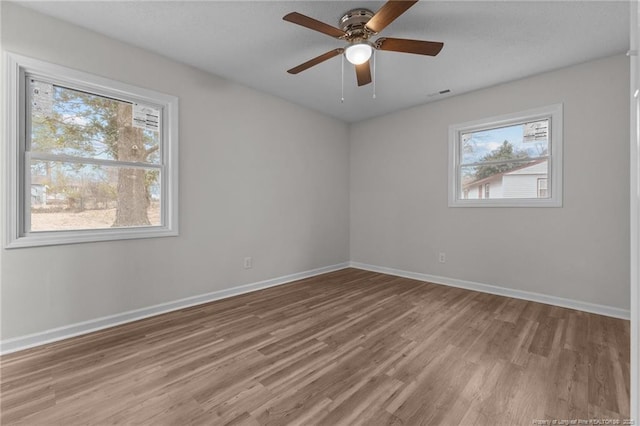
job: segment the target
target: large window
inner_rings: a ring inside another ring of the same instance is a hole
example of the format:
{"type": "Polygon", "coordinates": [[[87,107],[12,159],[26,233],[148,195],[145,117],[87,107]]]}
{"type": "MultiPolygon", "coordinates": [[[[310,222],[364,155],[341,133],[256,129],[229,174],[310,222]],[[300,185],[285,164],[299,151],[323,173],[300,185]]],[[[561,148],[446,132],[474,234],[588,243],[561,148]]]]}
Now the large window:
{"type": "Polygon", "coordinates": [[[16,55],[7,55],[10,101],[7,113],[8,182],[7,201],[9,225],[7,247],[14,247],[177,235],[177,98],[16,55]]]}
{"type": "Polygon", "coordinates": [[[557,207],[562,205],[562,105],[556,105],[528,111],[449,126],[449,207],[557,207]]]}

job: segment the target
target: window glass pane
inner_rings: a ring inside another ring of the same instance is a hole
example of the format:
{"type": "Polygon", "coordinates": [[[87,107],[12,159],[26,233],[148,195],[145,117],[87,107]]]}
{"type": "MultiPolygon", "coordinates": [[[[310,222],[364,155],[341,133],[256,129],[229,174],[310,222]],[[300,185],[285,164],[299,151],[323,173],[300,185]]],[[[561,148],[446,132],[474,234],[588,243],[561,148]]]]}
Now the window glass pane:
{"type": "Polygon", "coordinates": [[[30,151],[42,153],[88,158],[160,164],[159,110],[59,86],[32,78],[27,78],[28,94],[31,107],[30,151]]]}
{"type": "Polygon", "coordinates": [[[460,164],[467,164],[498,161],[502,160],[536,158],[548,156],[549,146],[548,134],[549,120],[543,119],[509,126],[464,133],[460,134],[460,164]]]}
{"type": "Polygon", "coordinates": [[[452,160],[449,167],[449,207],[562,207],[562,148],[563,108],[562,103],[458,124],[449,125],[449,153],[452,160]]]}
{"type": "Polygon", "coordinates": [[[549,174],[549,161],[545,158],[536,160],[507,161],[475,166],[460,166],[461,175],[459,192],[460,198],[469,199],[489,199],[522,198],[526,199],[539,198],[549,198],[549,193],[547,189],[549,174]]]}
{"type": "Polygon", "coordinates": [[[119,228],[137,226],[161,226],[160,192],[160,170],[153,168],[128,168],[66,162],[34,160],[31,165],[30,210],[31,232],[44,231],[119,228]]]}

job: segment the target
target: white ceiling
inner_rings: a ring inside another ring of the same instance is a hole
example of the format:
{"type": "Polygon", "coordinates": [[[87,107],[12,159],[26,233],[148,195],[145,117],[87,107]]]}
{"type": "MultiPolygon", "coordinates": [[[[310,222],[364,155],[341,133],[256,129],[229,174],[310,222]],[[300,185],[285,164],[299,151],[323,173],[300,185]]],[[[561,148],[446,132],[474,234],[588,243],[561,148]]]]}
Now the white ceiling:
{"type": "Polygon", "coordinates": [[[256,89],[269,93],[349,122],[362,120],[443,98],[429,94],[449,88],[454,95],[605,56],[626,52],[629,45],[629,3],[625,1],[530,1],[433,1],[421,0],[383,31],[380,36],[419,39],[444,42],[444,48],[438,56],[432,57],[381,51],[376,55],[376,99],[372,98],[372,85],[357,87],[353,67],[345,61],[344,103],[341,103],[341,60],[339,56],[296,75],[287,74],[286,70],[344,44],[325,35],[282,20],[287,12],[296,11],[335,26],[345,11],[358,7],[365,7],[375,11],[384,3],[380,1],[134,1],[87,1],[19,2],[24,6],[166,56],[256,89]]]}

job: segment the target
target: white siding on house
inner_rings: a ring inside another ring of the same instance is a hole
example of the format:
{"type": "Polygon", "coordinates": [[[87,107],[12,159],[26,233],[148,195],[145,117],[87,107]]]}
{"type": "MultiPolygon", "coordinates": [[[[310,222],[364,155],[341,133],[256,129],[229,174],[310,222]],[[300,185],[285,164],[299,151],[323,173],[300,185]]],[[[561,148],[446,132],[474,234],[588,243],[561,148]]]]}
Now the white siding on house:
{"type": "Polygon", "coordinates": [[[484,188],[485,184],[490,183],[490,198],[503,198],[503,185],[502,181],[501,176],[497,177],[471,186],[465,189],[469,190],[468,199],[479,199],[479,188],[482,187],[482,198],[485,199],[484,193],[485,189],[484,188]]]}
{"type": "Polygon", "coordinates": [[[546,175],[525,175],[519,174],[517,175],[504,175],[503,178],[504,191],[503,198],[537,198],[537,179],[546,177],[546,175]]]}
{"type": "Polygon", "coordinates": [[[485,184],[490,184],[489,199],[512,198],[538,198],[538,179],[548,177],[548,170],[547,161],[543,161],[530,166],[515,170],[511,172],[496,175],[490,179],[486,178],[463,188],[463,199],[464,197],[464,191],[468,191],[468,195],[465,199],[485,199],[485,184]],[[482,197],[480,197],[480,187],[482,191],[482,197]]]}
{"type": "Polygon", "coordinates": [[[537,198],[538,179],[543,178],[547,178],[548,162],[543,160],[543,162],[511,172],[503,174],[503,187],[504,189],[503,198],[537,198]]]}
{"type": "Polygon", "coordinates": [[[505,175],[522,175],[541,174],[546,175],[548,172],[548,162],[545,160],[530,166],[511,171],[512,172],[505,173],[505,175]]]}

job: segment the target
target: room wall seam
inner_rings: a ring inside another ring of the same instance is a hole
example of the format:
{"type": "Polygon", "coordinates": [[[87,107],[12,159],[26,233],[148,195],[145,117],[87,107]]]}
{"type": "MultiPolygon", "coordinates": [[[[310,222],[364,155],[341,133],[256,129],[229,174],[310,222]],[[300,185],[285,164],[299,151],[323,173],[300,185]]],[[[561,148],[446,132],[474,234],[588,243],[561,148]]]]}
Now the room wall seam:
{"type": "Polygon", "coordinates": [[[458,279],[415,272],[351,261],[349,266],[354,268],[402,277],[445,286],[461,288],[474,291],[519,299],[561,307],[617,318],[628,320],[630,319],[630,311],[625,309],[555,296],[487,284],[477,282],[458,279]]]}

